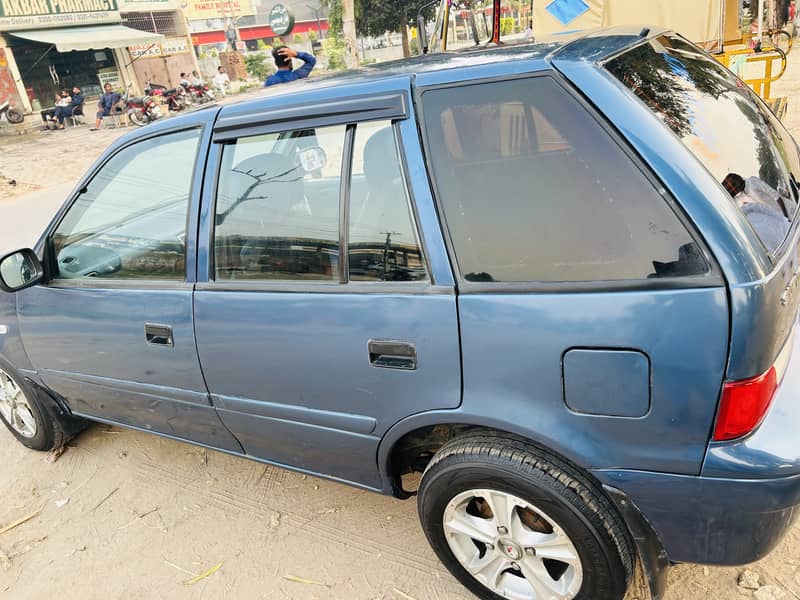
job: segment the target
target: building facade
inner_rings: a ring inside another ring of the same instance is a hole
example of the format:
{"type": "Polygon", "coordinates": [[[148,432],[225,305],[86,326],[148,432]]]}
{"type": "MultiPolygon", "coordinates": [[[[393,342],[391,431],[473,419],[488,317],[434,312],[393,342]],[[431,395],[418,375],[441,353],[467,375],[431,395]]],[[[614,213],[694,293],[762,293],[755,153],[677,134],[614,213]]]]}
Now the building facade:
{"type": "Polygon", "coordinates": [[[282,38],[285,43],[291,43],[292,37],[297,34],[311,34],[319,39],[325,36],[328,26],[325,10],[317,0],[189,0],[185,12],[189,25],[192,42],[195,47],[213,46],[219,49],[237,39],[241,42],[239,50],[248,49],[255,50],[259,40],[271,45],[278,36],[270,26],[270,14],[275,5],[281,4],[290,10],[295,19],[294,26],[290,34],[282,38]]]}
{"type": "Polygon", "coordinates": [[[99,96],[106,81],[121,93],[130,84],[134,93],[140,93],[148,79],[166,84],[176,82],[180,72],[195,69],[196,63],[186,23],[178,0],[4,0],[0,0],[0,101],[11,100],[14,105],[27,111],[50,106],[59,90],[79,86],[87,97],[99,96]]]}
{"type": "Polygon", "coordinates": [[[163,40],[158,43],[142,43],[127,47],[132,67],[139,85],[142,89],[148,81],[170,87],[179,84],[181,72],[190,72],[198,69],[196,58],[192,46],[186,19],[179,0],[120,0],[124,2],[122,13],[123,23],[126,27],[163,36],[163,40]]]}

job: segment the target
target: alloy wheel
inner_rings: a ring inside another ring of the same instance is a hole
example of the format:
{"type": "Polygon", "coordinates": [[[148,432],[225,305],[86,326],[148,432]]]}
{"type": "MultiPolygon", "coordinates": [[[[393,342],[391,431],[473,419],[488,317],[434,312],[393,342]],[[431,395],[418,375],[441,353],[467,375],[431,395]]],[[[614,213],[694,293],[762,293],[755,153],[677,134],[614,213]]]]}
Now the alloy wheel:
{"type": "Polygon", "coordinates": [[[35,418],[30,403],[22,390],[12,378],[0,368],[0,414],[7,423],[20,435],[27,438],[32,438],[36,436],[38,430],[35,418]]]}
{"type": "Polygon", "coordinates": [[[580,557],[572,541],[554,520],[537,507],[511,494],[495,490],[475,489],[460,493],[449,502],[443,516],[444,532],[449,546],[455,557],[469,574],[499,596],[513,600],[571,600],[579,593],[583,579],[580,557]]]}

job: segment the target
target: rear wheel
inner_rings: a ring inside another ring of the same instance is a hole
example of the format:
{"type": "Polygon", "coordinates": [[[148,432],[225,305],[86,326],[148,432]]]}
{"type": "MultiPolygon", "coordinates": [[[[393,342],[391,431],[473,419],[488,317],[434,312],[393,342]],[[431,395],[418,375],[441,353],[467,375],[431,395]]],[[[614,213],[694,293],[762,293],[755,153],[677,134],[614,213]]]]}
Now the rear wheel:
{"type": "Polygon", "coordinates": [[[456,439],[443,446],[426,469],[419,488],[418,507],[423,529],[434,550],[450,572],[478,597],[489,600],[618,600],[623,599],[633,572],[633,552],[627,531],[613,504],[589,478],[572,465],[516,438],[482,434],[456,439]]]}

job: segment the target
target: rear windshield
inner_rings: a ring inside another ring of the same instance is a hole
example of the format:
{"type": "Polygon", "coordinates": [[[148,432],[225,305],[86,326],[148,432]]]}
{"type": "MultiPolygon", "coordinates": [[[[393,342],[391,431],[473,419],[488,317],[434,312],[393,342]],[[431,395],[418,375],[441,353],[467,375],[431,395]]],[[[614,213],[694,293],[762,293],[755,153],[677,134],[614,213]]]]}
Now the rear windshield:
{"type": "Polygon", "coordinates": [[[781,123],[754,93],[730,71],[691,43],[675,36],[661,36],[634,48],[606,63],[606,68],[641,99],[683,142],[728,192],[747,218],[768,251],[773,254],[784,240],[797,211],[798,187],[796,176],[800,176],[800,164],[796,145],[781,123]]]}

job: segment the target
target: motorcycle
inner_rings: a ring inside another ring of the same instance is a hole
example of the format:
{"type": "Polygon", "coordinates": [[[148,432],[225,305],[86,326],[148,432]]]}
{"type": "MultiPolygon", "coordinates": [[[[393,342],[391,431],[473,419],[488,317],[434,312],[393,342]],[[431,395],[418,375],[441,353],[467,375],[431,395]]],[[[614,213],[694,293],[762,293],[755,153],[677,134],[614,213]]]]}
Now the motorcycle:
{"type": "Polygon", "coordinates": [[[167,106],[170,112],[178,112],[183,110],[187,107],[186,98],[186,93],[183,87],[179,86],[169,89],[165,86],[148,81],[144,91],[148,96],[160,98],[167,106]]]}
{"type": "Polygon", "coordinates": [[[192,103],[202,104],[214,101],[216,96],[206,83],[200,83],[198,84],[193,84],[188,86],[188,91],[191,97],[192,103]]]}
{"type": "Polygon", "coordinates": [[[128,109],[128,117],[132,123],[138,126],[143,126],[162,117],[161,109],[149,95],[142,97],[132,97],[127,100],[126,105],[128,109]]]}
{"type": "Polygon", "coordinates": [[[9,123],[16,124],[22,123],[24,119],[24,114],[12,106],[9,101],[4,101],[0,106],[0,119],[5,118],[9,123]]]}
{"type": "Polygon", "coordinates": [[[129,121],[138,126],[143,126],[161,117],[160,110],[153,100],[148,96],[141,97],[135,96],[131,96],[132,83],[128,83],[125,94],[114,108],[114,112],[120,113],[125,112],[129,121]]]}

